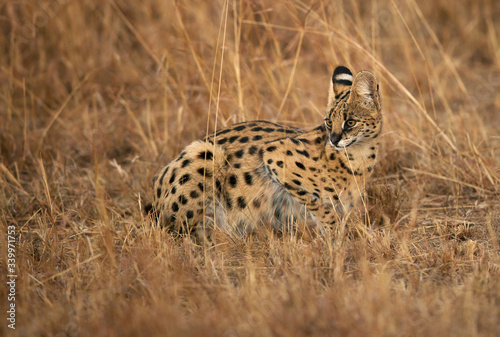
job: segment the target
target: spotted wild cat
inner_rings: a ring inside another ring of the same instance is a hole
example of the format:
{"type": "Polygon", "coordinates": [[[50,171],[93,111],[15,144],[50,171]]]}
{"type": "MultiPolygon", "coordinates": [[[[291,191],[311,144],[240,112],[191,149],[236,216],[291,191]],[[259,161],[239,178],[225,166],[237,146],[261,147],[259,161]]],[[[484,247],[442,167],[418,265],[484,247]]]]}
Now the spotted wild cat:
{"type": "Polygon", "coordinates": [[[382,126],[381,103],[377,81],[372,73],[365,71],[360,72],[354,77],[349,69],[340,65],[334,71],[330,85],[329,97],[324,121],[318,126],[309,130],[290,127],[264,121],[253,121],[236,124],[216,132],[203,140],[194,142],[185,148],[178,157],[161,169],[154,180],[154,199],[152,208],[161,225],[180,233],[193,232],[217,226],[224,229],[232,228],[240,232],[250,231],[261,225],[269,225],[278,230],[287,229],[300,219],[330,227],[336,224],[343,213],[354,206],[363,192],[365,184],[375,165],[382,126]]]}

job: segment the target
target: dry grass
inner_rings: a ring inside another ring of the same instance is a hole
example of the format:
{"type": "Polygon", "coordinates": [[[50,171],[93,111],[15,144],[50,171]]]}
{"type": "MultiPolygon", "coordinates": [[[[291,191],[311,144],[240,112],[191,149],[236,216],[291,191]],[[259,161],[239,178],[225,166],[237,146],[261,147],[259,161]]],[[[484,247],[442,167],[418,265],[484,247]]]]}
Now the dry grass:
{"type": "MultiPolygon", "coordinates": [[[[0,216],[1,239],[0,274],[7,275],[5,242],[8,224],[17,226],[17,334],[21,336],[132,336],[139,335],[204,336],[498,336],[500,332],[500,201],[499,138],[500,4],[495,0],[357,1],[194,1],[102,2],[52,0],[39,2],[6,0],[0,4],[0,216]],[[141,213],[141,206],[150,196],[152,175],[190,142],[219,127],[243,120],[262,119],[309,127],[321,122],[331,72],[337,64],[374,71],[382,84],[385,121],[380,160],[367,197],[370,220],[355,214],[333,233],[311,240],[294,233],[279,237],[264,230],[253,236],[237,239],[220,234],[214,247],[200,247],[188,239],[175,239],[155,226],[141,213]]],[[[3,277],[0,288],[1,312],[5,312],[7,288],[3,277]]],[[[12,334],[2,313],[0,335],[12,334]]]]}

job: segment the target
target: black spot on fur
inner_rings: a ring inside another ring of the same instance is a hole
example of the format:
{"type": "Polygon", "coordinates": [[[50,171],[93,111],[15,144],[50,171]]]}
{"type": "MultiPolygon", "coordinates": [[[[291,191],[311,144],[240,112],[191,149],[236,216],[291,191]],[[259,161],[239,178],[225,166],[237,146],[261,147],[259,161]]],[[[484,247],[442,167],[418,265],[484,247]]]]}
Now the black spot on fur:
{"type": "Polygon", "coordinates": [[[191,177],[189,173],[188,175],[187,173],[183,175],[179,180],[179,184],[182,185],[190,180],[191,177]]]}
{"type": "Polygon", "coordinates": [[[160,198],[161,196],[162,191],[161,188],[158,188],[157,191],[157,198],[160,198]]]}
{"type": "Polygon", "coordinates": [[[169,169],[168,165],[160,178],[159,183],[160,187],[163,183],[164,176],[166,175],[169,170],[169,169]]]}
{"type": "Polygon", "coordinates": [[[278,167],[282,168],[283,166],[283,161],[277,161],[276,163],[278,167]]]}
{"type": "Polygon", "coordinates": [[[244,150],[242,149],[234,153],[237,158],[242,158],[244,154],[244,150]]]}
{"type": "Polygon", "coordinates": [[[251,185],[253,184],[253,178],[250,172],[245,172],[244,177],[246,184],[251,185]]]}
{"type": "Polygon", "coordinates": [[[315,144],[321,144],[323,141],[323,137],[317,137],[315,140],[315,144]]]}
{"type": "Polygon", "coordinates": [[[231,198],[226,192],[224,195],[224,200],[226,204],[226,208],[229,210],[231,210],[233,206],[233,203],[231,198]]]}
{"type": "Polygon", "coordinates": [[[204,186],[202,182],[200,182],[199,184],[198,182],[198,187],[202,193],[204,190],[204,186]]]}
{"type": "Polygon", "coordinates": [[[153,207],[152,203],[149,203],[144,206],[144,211],[146,215],[151,213],[153,211],[153,207]]]}
{"type": "Polygon", "coordinates": [[[262,127],[254,127],[256,128],[252,128],[251,131],[257,132],[262,131],[262,127]]]}
{"type": "Polygon", "coordinates": [[[207,150],[208,151],[202,152],[201,151],[198,155],[198,158],[206,160],[212,160],[213,158],[213,154],[212,152],[207,150]]]}
{"type": "Polygon", "coordinates": [[[231,187],[235,188],[237,185],[237,179],[236,174],[235,176],[234,174],[229,177],[228,181],[231,186],[231,187]]]}
{"type": "Polygon", "coordinates": [[[171,179],[170,177],[169,183],[171,184],[175,181],[176,175],[176,170],[178,169],[174,169],[172,172],[171,179]]]}
{"type": "Polygon", "coordinates": [[[288,156],[293,156],[293,153],[289,150],[288,149],[286,153],[287,155],[288,156]]]}
{"type": "Polygon", "coordinates": [[[266,150],[269,152],[272,152],[276,150],[276,146],[269,146],[269,148],[268,146],[266,150]]]}
{"type": "Polygon", "coordinates": [[[180,195],[178,199],[180,203],[184,205],[187,204],[188,200],[188,198],[183,195],[180,195]]]}
{"type": "Polygon", "coordinates": [[[172,205],[172,210],[173,212],[177,212],[179,209],[179,207],[177,203],[175,201],[172,205]]]}
{"type": "Polygon", "coordinates": [[[305,170],[305,166],[301,163],[299,162],[295,162],[296,166],[301,169],[304,170],[305,170]]]}
{"type": "Polygon", "coordinates": [[[200,175],[205,176],[208,178],[212,177],[212,174],[210,170],[206,169],[203,167],[202,167],[197,170],[197,171],[200,175]]]}
{"type": "Polygon", "coordinates": [[[220,179],[216,179],[216,183],[215,186],[216,184],[216,188],[220,193],[222,190],[222,186],[219,180],[220,179]]]}
{"type": "Polygon", "coordinates": [[[336,156],[335,157],[335,153],[331,153],[329,157],[330,160],[335,160],[336,156]]]}
{"type": "Polygon", "coordinates": [[[241,166],[241,164],[239,163],[235,163],[233,166],[234,168],[239,169],[241,166]]]}
{"type": "Polygon", "coordinates": [[[260,200],[257,198],[252,201],[254,202],[252,202],[254,207],[256,208],[260,208],[261,204],[260,200]]]}
{"type": "Polygon", "coordinates": [[[339,157],[339,162],[341,167],[347,171],[350,175],[356,175],[360,176],[363,174],[357,171],[354,171],[354,172],[347,167],[344,162],[340,160],[340,158],[339,157]]]}
{"type": "Polygon", "coordinates": [[[175,161],[177,162],[181,160],[182,160],[186,153],[185,152],[181,152],[181,153],[177,159],[175,161]]]}
{"type": "Polygon", "coordinates": [[[301,190],[297,191],[297,194],[300,196],[306,195],[307,193],[308,192],[304,190],[301,190]]]}
{"type": "Polygon", "coordinates": [[[181,167],[184,168],[189,165],[192,161],[189,159],[187,159],[183,161],[181,167]]]}
{"type": "Polygon", "coordinates": [[[272,132],[276,130],[273,128],[263,128],[262,131],[267,133],[271,133],[272,132]]]}
{"type": "Polygon", "coordinates": [[[262,136],[260,135],[255,135],[252,139],[255,141],[261,140],[262,138],[262,136]]]}
{"type": "Polygon", "coordinates": [[[241,196],[239,196],[237,200],[238,206],[242,209],[246,208],[246,206],[247,206],[245,201],[243,197],[241,196]]]}
{"type": "Polygon", "coordinates": [[[241,131],[245,129],[247,127],[244,125],[239,125],[241,126],[234,127],[233,130],[236,131],[241,131]]]}
{"type": "Polygon", "coordinates": [[[233,130],[229,129],[223,129],[225,130],[217,131],[218,132],[214,133],[214,136],[219,136],[227,133],[233,130]]]}
{"type": "Polygon", "coordinates": [[[307,139],[302,138],[298,140],[303,143],[308,144],[310,143],[308,139],[307,139]]]}
{"type": "Polygon", "coordinates": [[[221,140],[220,138],[217,142],[217,144],[222,145],[226,143],[227,142],[227,138],[222,138],[221,140]]]}
{"type": "Polygon", "coordinates": [[[249,149],[249,154],[251,155],[255,154],[258,150],[259,149],[255,146],[251,146],[249,149]]]}
{"type": "Polygon", "coordinates": [[[190,192],[190,197],[194,199],[199,197],[199,193],[196,191],[194,190],[190,192]]]}
{"type": "Polygon", "coordinates": [[[243,137],[238,141],[241,143],[247,143],[249,140],[249,138],[247,137],[243,137]]]}
{"type": "Polygon", "coordinates": [[[333,188],[326,186],[328,187],[324,187],[324,190],[330,192],[334,192],[335,190],[333,188]]]}
{"type": "Polygon", "coordinates": [[[293,179],[295,180],[292,180],[292,182],[299,186],[301,185],[301,181],[297,180],[293,179]]]}
{"type": "Polygon", "coordinates": [[[295,145],[299,145],[300,143],[297,139],[293,138],[290,139],[295,145]]]}
{"type": "Polygon", "coordinates": [[[229,138],[229,142],[232,143],[240,137],[238,136],[233,136],[229,138]]]}
{"type": "Polygon", "coordinates": [[[274,163],[273,162],[273,160],[272,159],[268,159],[267,163],[270,164],[274,163]]]}
{"type": "Polygon", "coordinates": [[[310,157],[308,152],[306,150],[300,151],[302,150],[296,150],[297,153],[302,155],[308,158],[310,157]]]}
{"type": "Polygon", "coordinates": [[[187,219],[189,219],[193,218],[194,214],[192,210],[189,210],[186,214],[187,219]]]}
{"type": "Polygon", "coordinates": [[[175,194],[176,192],[176,186],[173,186],[171,190],[171,194],[175,194]]]}

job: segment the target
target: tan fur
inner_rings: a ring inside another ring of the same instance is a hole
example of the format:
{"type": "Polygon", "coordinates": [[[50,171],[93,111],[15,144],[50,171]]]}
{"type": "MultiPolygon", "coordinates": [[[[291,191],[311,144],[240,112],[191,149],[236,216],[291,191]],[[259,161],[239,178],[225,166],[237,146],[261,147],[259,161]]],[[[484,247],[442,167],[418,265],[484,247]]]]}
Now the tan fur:
{"type": "MultiPolygon", "coordinates": [[[[220,130],[203,141],[197,141],[188,146],[177,158],[159,172],[154,182],[155,196],[153,208],[161,224],[179,232],[191,232],[216,225],[225,229],[233,228],[240,232],[246,232],[262,225],[281,230],[289,228],[299,219],[317,222],[329,226],[336,224],[343,212],[353,207],[363,192],[376,160],[378,144],[377,140],[382,124],[378,86],[373,75],[368,72],[361,72],[354,79],[352,87],[344,85],[332,85],[325,119],[333,121],[330,127],[326,124],[309,130],[293,128],[262,121],[258,121],[236,124],[227,129],[220,130]],[[344,125],[350,119],[356,120],[356,125],[350,129],[344,125]],[[343,98],[334,102],[334,96],[343,98]]],[[[349,77],[345,74],[341,74],[340,80],[349,77]]]]}

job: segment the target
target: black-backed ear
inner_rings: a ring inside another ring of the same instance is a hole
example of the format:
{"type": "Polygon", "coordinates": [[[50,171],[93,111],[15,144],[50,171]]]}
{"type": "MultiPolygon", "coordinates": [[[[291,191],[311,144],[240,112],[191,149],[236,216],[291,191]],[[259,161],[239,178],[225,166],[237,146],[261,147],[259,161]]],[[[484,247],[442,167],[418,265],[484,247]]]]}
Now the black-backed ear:
{"type": "Polygon", "coordinates": [[[381,104],[379,92],[379,86],[374,75],[367,71],[360,71],[356,76],[352,85],[349,102],[354,102],[358,101],[363,105],[369,108],[375,108],[380,111],[381,107],[381,104]]]}
{"type": "Polygon", "coordinates": [[[352,72],[348,68],[344,66],[338,66],[334,71],[331,82],[330,87],[328,103],[329,108],[337,100],[346,92],[350,89],[352,84],[353,78],[352,72]]]}

